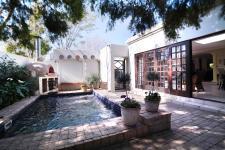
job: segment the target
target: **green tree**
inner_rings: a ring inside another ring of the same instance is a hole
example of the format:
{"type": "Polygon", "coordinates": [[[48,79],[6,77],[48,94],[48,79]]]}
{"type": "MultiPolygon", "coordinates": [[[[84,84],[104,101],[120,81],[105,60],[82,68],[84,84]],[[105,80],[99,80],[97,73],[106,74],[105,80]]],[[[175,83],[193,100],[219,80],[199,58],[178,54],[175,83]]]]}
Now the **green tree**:
{"type": "MultiPolygon", "coordinates": [[[[33,58],[34,56],[34,52],[35,50],[34,45],[34,41],[35,39],[34,38],[30,40],[30,42],[32,45],[33,46],[28,48],[21,44],[14,41],[8,42],[6,46],[6,50],[7,52],[15,54],[33,58]]],[[[51,50],[52,47],[51,47],[49,43],[51,43],[47,40],[42,39],[41,42],[41,54],[43,55],[47,54],[47,52],[51,50]]]]}
{"type": "Polygon", "coordinates": [[[199,28],[202,17],[207,15],[211,10],[220,5],[221,5],[221,9],[220,16],[221,18],[225,19],[225,0],[105,0],[99,1],[95,0],[91,0],[92,8],[97,10],[99,9],[102,15],[108,15],[110,19],[109,22],[109,28],[112,28],[117,20],[121,20],[130,19],[129,29],[136,33],[142,32],[148,28],[150,28],[157,24],[159,21],[163,21],[163,26],[166,36],[170,38],[170,39],[174,39],[178,37],[178,29],[182,29],[186,26],[193,26],[199,28]]]}
{"type": "Polygon", "coordinates": [[[0,39],[5,41],[11,38],[26,47],[30,46],[30,40],[33,37],[32,32],[29,27],[29,21],[31,17],[35,12],[38,9],[39,16],[43,23],[47,33],[51,40],[55,41],[54,40],[61,36],[64,36],[68,29],[68,21],[74,24],[78,21],[82,19],[84,11],[84,0],[32,0],[34,1],[26,0],[0,0],[0,39]]]}
{"type": "MultiPolygon", "coordinates": [[[[29,19],[29,29],[31,32],[31,39],[24,44],[20,43],[17,39],[15,42],[11,37],[10,39],[11,41],[7,43],[6,48],[7,52],[13,53],[19,55],[21,55],[33,58],[34,56],[35,47],[34,44],[36,37],[39,36],[43,35],[45,32],[46,31],[42,21],[40,11],[38,8],[39,5],[37,4],[36,3],[33,7],[33,13],[29,19]]],[[[49,41],[47,40],[42,39],[41,42],[41,54],[44,55],[48,52],[51,48],[49,44],[49,41]]]]}
{"type": "Polygon", "coordinates": [[[41,43],[41,53],[42,55],[46,55],[48,52],[49,50],[50,52],[51,47],[48,42],[49,41],[42,40],[41,43]]]}

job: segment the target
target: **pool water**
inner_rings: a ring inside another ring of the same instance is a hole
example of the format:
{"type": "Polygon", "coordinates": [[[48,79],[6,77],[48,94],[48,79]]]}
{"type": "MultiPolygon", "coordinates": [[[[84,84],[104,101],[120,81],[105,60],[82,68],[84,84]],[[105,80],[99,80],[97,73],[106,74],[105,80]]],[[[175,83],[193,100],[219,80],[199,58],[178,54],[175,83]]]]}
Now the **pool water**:
{"type": "Polygon", "coordinates": [[[42,131],[60,128],[68,126],[73,126],[102,120],[110,118],[117,117],[111,110],[106,108],[95,96],[91,95],[86,95],[84,96],[80,96],[58,97],[50,97],[41,99],[36,102],[30,107],[15,121],[13,126],[6,132],[5,137],[14,136],[19,134],[23,134],[42,131]]]}

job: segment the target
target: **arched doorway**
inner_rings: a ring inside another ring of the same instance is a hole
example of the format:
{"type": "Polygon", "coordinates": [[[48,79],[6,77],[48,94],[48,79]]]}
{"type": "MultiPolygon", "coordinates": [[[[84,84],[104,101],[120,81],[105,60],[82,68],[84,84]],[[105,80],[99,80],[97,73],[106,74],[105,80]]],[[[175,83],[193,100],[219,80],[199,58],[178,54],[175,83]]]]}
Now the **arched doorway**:
{"type": "Polygon", "coordinates": [[[51,65],[49,68],[49,73],[51,74],[55,73],[54,70],[54,69],[51,65]]]}

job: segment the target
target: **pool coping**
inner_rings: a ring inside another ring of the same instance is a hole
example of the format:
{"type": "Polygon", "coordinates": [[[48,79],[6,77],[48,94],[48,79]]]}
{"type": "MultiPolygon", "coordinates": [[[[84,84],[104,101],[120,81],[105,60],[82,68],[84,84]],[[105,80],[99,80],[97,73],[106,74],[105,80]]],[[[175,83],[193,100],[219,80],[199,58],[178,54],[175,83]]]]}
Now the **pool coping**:
{"type": "MultiPolygon", "coordinates": [[[[123,122],[122,117],[118,117],[81,125],[64,127],[64,128],[49,130],[41,132],[30,133],[30,134],[19,135],[12,137],[0,139],[1,149],[91,149],[107,145],[116,143],[136,137],[141,137],[146,135],[150,133],[158,132],[164,130],[170,129],[170,125],[171,113],[162,111],[153,114],[146,112],[143,109],[140,114],[140,120],[138,124],[134,127],[129,127],[124,125],[123,122]]],[[[108,104],[107,107],[111,107],[112,111],[121,111],[118,109],[119,103],[114,100],[109,99],[105,96],[98,93],[94,91],[93,94],[98,97],[101,101],[108,104]]]]}
{"type": "Polygon", "coordinates": [[[27,108],[40,98],[39,94],[38,96],[33,96],[22,99],[22,100],[15,103],[0,110],[0,116],[4,117],[0,119],[0,136],[3,132],[4,134],[5,128],[5,124],[6,126],[9,122],[10,123],[9,127],[11,127],[12,123],[15,119],[17,119],[18,116],[23,113],[26,109],[27,108]]]}

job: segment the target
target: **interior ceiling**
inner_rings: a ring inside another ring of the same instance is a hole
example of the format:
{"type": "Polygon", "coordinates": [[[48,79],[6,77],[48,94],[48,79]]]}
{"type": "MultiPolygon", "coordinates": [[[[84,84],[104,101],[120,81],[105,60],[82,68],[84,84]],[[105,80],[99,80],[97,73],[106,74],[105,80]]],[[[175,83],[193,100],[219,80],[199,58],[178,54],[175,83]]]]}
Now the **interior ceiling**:
{"type": "Polygon", "coordinates": [[[192,54],[194,55],[202,53],[207,53],[214,50],[224,49],[224,53],[225,51],[225,40],[223,40],[221,41],[215,42],[207,44],[201,44],[194,41],[192,43],[192,54]]]}

